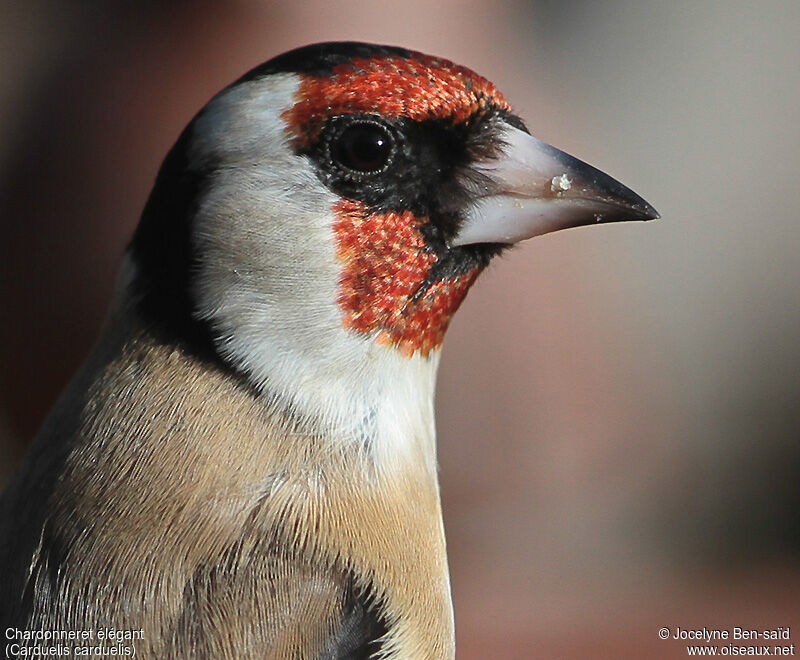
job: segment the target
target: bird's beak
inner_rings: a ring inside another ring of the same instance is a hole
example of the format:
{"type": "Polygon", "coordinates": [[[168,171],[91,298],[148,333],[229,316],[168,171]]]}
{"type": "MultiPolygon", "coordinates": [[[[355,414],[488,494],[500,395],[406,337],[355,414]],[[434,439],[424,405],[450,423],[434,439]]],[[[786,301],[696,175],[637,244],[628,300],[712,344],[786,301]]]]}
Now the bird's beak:
{"type": "Polygon", "coordinates": [[[479,243],[500,243],[511,244],[528,238],[562,229],[592,224],[632,220],[646,220],[660,218],[658,212],[641,197],[608,175],[568,154],[549,145],[514,127],[506,126],[504,137],[505,146],[497,159],[488,160],[472,167],[482,175],[485,182],[484,193],[464,209],[462,225],[450,244],[455,246],[479,243]]]}

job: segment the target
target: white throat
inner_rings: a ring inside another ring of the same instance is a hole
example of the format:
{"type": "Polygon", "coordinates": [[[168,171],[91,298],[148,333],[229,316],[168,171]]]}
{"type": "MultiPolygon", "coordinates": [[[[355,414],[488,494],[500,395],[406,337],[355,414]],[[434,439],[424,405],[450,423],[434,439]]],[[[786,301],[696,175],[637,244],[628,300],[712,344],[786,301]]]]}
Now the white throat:
{"type": "Polygon", "coordinates": [[[333,230],[333,207],[339,198],[322,185],[307,159],[293,152],[280,111],[293,105],[298,84],[295,75],[285,74],[234,87],[215,98],[198,119],[191,159],[200,165],[213,162],[213,174],[194,218],[193,243],[200,265],[195,277],[194,296],[199,305],[198,315],[212,325],[218,350],[243,373],[266,397],[330,437],[371,447],[378,464],[392,462],[397,456],[424,454],[435,471],[433,399],[439,355],[405,357],[392,347],[377,344],[372,337],[345,330],[337,297],[343,265],[337,258],[333,230]]]}

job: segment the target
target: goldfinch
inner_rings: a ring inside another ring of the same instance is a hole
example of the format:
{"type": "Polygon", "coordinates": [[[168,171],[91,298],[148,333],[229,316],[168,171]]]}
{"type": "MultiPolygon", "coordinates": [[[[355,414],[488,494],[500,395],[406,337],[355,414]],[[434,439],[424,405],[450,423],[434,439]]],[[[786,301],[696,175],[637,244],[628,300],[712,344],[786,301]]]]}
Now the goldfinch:
{"type": "MultiPolygon", "coordinates": [[[[519,240],[573,226],[658,217],[651,205],[606,174],[536,139],[491,81],[446,60],[395,47],[346,42],[316,44],[285,53],[251,71],[215,96],[188,125],[164,161],[124,260],[109,320],[97,347],[62,395],[4,496],[0,521],[0,608],[5,632],[53,631],[52,643],[99,658],[114,641],[140,658],[445,659],[455,656],[452,606],[437,476],[433,394],[440,349],[449,321],[488,261],[519,240]],[[68,631],[93,631],[93,639],[63,638],[68,631]],[[100,629],[128,635],[98,640],[100,629]]],[[[25,657],[39,641],[31,634],[10,651],[25,657]]]]}

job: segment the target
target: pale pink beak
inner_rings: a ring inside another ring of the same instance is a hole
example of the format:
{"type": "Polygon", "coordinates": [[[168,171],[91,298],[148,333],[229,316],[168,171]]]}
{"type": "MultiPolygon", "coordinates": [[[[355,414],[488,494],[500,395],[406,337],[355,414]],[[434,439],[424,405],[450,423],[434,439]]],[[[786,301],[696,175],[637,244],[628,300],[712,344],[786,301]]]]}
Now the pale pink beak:
{"type": "Polygon", "coordinates": [[[500,243],[511,244],[528,238],[563,229],[585,225],[632,220],[647,220],[659,218],[658,212],[642,198],[610,176],[570,155],[555,148],[514,127],[507,126],[503,137],[506,145],[498,158],[471,166],[489,181],[484,194],[463,211],[463,224],[451,242],[453,246],[481,243],[500,243]]]}

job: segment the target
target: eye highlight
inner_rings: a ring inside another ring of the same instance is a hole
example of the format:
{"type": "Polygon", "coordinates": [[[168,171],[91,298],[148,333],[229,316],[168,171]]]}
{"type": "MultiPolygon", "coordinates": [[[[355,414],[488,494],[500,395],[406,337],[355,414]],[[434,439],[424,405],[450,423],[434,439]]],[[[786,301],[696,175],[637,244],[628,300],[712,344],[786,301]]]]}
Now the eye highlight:
{"type": "Polygon", "coordinates": [[[377,122],[371,121],[357,121],[349,124],[336,135],[330,146],[330,157],[339,165],[350,170],[361,173],[378,173],[386,167],[392,158],[395,146],[395,141],[389,128],[377,122]]]}

